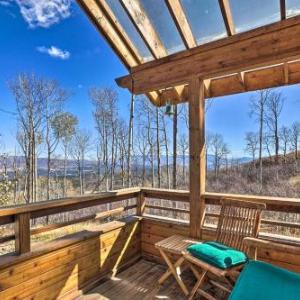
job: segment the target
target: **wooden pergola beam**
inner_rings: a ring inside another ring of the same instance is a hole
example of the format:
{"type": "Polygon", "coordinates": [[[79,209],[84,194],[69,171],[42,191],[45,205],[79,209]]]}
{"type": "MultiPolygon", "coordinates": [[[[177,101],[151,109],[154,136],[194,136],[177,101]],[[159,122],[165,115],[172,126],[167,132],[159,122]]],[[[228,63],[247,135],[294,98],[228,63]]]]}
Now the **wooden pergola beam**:
{"type": "Polygon", "coordinates": [[[197,46],[197,44],[188,21],[180,0],[165,0],[167,6],[173,19],[178,31],[179,32],[186,47],[187,48],[189,49],[197,46]]]}
{"type": "MultiPolygon", "coordinates": [[[[246,92],[295,84],[300,83],[300,60],[271,66],[266,68],[261,68],[237,73],[226,76],[204,80],[205,94],[205,98],[214,98],[229,95],[246,92]]],[[[189,101],[189,84],[172,89],[162,90],[157,101],[160,106],[165,105],[166,101],[167,100],[175,104],[189,101]]]]}
{"type": "Polygon", "coordinates": [[[286,18],[286,0],[280,0],[280,8],[281,20],[285,20],[286,18]]]}
{"type": "Polygon", "coordinates": [[[219,0],[219,3],[221,11],[226,29],[228,36],[233,36],[231,35],[235,34],[235,28],[233,19],[230,6],[229,0],[219,0]]]}
{"type": "MultiPolygon", "coordinates": [[[[135,94],[143,93],[147,91],[163,89],[169,87],[187,83],[190,77],[196,75],[205,78],[210,78],[218,76],[222,76],[247,70],[292,60],[300,57],[300,16],[285,20],[244,33],[237,34],[227,38],[204,45],[151,62],[138,66],[132,69],[133,77],[135,81],[135,94]]],[[[130,88],[131,79],[126,76],[117,79],[118,85],[124,88],[130,88]]]]}
{"type": "Polygon", "coordinates": [[[167,56],[167,52],[151,22],[140,2],[141,1],[121,0],[120,1],[124,9],[127,13],[130,18],[144,41],[155,58],[161,58],[167,56]]]}

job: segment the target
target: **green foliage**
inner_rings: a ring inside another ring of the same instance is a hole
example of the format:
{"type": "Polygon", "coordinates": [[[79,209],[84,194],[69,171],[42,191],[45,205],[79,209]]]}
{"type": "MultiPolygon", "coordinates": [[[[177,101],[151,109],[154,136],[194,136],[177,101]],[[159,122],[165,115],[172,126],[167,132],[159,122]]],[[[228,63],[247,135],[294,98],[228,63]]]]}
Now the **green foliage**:
{"type": "Polygon", "coordinates": [[[75,133],[76,127],[78,123],[78,119],[72,114],[67,112],[61,112],[54,117],[51,125],[54,132],[57,138],[60,139],[70,140],[75,133]]]}

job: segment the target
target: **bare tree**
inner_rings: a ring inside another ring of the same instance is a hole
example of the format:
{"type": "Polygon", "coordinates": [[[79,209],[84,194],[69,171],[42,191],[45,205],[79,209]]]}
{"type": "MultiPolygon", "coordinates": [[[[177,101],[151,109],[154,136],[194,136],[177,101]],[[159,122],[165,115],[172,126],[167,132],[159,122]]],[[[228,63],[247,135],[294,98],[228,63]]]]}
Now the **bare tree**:
{"type": "Polygon", "coordinates": [[[114,89],[110,88],[98,89],[100,88],[92,88],[89,93],[90,98],[94,106],[93,116],[96,124],[96,128],[98,132],[99,144],[100,149],[103,154],[103,158],[102,158],[105,170],[106,190],[113,189],[114,183],[114,174],[116,163],[115,147],[117,144],[116,139],[118,119],[118,112],[117,105],[118,97],[117,93],[114,89]],[[110,184],[108,183],[110,178],[110,184]]]}
{"type": "Polygon", "coordinates": [[[52,155],[56,149],[58,145],[60,137],[60,132],[57,131],[61,128],[55,127],[56,117],[62,112],[62,108],[64,101],[68,98],[67,92],[58,85],[58,83],[52,80],[48,80],[43,82],[43,87],[46,91],[44,94],[44,99],[45,103],[43,113],[44,136],[44,140],[46,145],[47,159],[47,174],[46,195],[46,199],[50,201],[50,179],[52,155]]]}
{"type": "Polygon", "coordinates": [[[45,109],[45,100],[48,95],[48,91],[46,81],[34,75],[25,74],[21,74],[9,83],[10,89],[15,98],[16,102],[17,117],[19,124],[18,141],[24,154],[26,163],[25,186],[24,196],[26,203],[32,202],[36,202],[37,198],[37,148],[41,141],[41,133],[43,117],[43,113],[45,109]]]}
{"type": "Polygon", "coordinates": [[[72,149],[71,151],[73,156],[76,161],[76,162],[78,173],[80,188],[80,193],[82,196],[85,192],[85,159],[86,155],[90,148],[91,134],[87,131],[81,130],[77,130],[73,138],[72,149]]]}
{"type": "Polygon", "coordinates": [[[300,138],[300,122],[295,122],[292,124],[291,131],[291,148],[293,152],[294,150],[295,159],[297,162],[298,158],[298,150],[300,138]]]}
{"type": "Polygon", "coordinates": [[[263,137],[263,147],[264,151],[268,154],[269,160],[271,161],[273,157],[272,156],[272,150],[274,147],[274,137],[268,133],[265,133],[263,137]]]}
{"type": "Polygon", "coordinates": [[[252,159],[253,165],[255,165],[256,156],[258,149],[259,141],[259,137],[257,133],[251,132],[247,132],[245,136],[246,144],[245,152],[251,155],[252,159]]]}
{"type": "Polygon", "coordinates": [[[288,127],[284,126],[282,126],[279,131],[279,138],[281,142],[281,145],[284,157],[286,157],[289,143],[290,143],[291,137],[291,131],[288,127]]]}
{"type": "Polygon", "coordinates": [[[186,160],[187,152],[189,148],[189,146],[188,139],[186,134],[181,134],[179,138],[179,142],[178,147],[181,154],[182,160],[182,178],[183,184],[185,187],[187,183],[186,180],[186,160]]]}
{"type": "Polygon", "coordinates": [[[73,137],[74,137],[76,127],[78,124],[78,119],[72,114],[68,112],[60,112],[54,116],[51,126],[54,132],[57,141],[60,140],[63,147],[64,157],[63,174],[64,172],[63,181],[63,197],[66,197],[67,193],[67,168],[69,151],[69,147],[73,137]]]}
{"type": "MultiPolygon", "coordinates": [[[[129,156],[127,150],[128,152],[128,136],[129,132],[127,127],[124,121],[119,119],[117,129],[117,146],[119,155],[118,155],[121,172],[121,175],[122,187],[125,187],[126,179],[127,178],[128,180],[128,172],[126,175],[126,170],[128,166],[127,164],[126,166],[126,162],[129,156]]],[[[132,151],[131,154],[132,156],[132,151]]]]}
{"type": "Polygon", "coordinates": [[[213,134],[211,137],[210,150],[212,154],[214,157],[214,163],[213,161],[214,169],[215,179],[218,180],[219,171],[223,160],[225,160],[225,159],[230,152],[226,143],[224,142],[223,137],[222,135],[218,134],[213,134]]]}
{"type": "Polygon", "coordinates": [[[259,139],[259,174],[260,190],[262,190],[263,178],[263,162],[262,158],[263,152],[263,147],[264,127],[266,119],[266,108],[268,99],[271,92],[271,90],[262,90],[258,92],[257,91],[257,96],[251,99],[250,106],[250,116],[255,118],[258,124],[259,130],[258,129],[259,139]]]}
{"type": "Polygon", "coordinates": [[[279,120],[283,107],[285,99],[283,97],[281,93],[275,92],[273,91],[269,93],[266,104],[266,123],[269,129],[269,131],[272,137],[274,142],[275,156],[275,162],[278,162],[279,150],[280,147],[279,142],[279,120]]]}

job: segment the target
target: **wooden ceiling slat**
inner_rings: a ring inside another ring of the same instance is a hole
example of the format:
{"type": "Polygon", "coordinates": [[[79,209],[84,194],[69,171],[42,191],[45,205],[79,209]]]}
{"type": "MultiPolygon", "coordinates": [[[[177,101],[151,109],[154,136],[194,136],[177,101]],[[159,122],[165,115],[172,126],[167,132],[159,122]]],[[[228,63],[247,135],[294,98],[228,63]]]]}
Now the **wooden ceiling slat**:
{"type": "Polygon", "coordinates": [[[139,32],[152,54],[156,58],[161,58],[167,56],[167,52],[159,37],[146,13],[139,0],[135,1],[129,0],[120,0],[120,1],[128,15],[139,32]]]}
{"type": "Polygon", "coordinates": [[[228,36],[235,34],[235,28],[233,19],[230,6],[229,0],[219,0],[219,3],[221,11],[225,25],[228,36]]]}
{"type": "Polygon", "coordinates": [[[181,3],[180,0],[165,0],[167,6],[173,19],[176,26],[180,34],[185,45],[188,49],[197,46],[197,44],[193,34],[191,28],[184,11],[181,3]]]}
{"type": "Polygon", "coordinates": [[[287,19],[286,18],[286,0],[280,0],[280,8],[281,20],[287,19]]]}
{"type": "Polygon", "coordinates": [[[132,53],[119,34],[115,27],[111,22],[107,16],[102,10],[100,6],[98,6],[95,0],[77,0],[81,6],[86,12],[89,17],[96,27],[106,39],[116,53],[127,68],[130,69],[131,67],[138,66],[139,62],[136,56],[132,53]]]}

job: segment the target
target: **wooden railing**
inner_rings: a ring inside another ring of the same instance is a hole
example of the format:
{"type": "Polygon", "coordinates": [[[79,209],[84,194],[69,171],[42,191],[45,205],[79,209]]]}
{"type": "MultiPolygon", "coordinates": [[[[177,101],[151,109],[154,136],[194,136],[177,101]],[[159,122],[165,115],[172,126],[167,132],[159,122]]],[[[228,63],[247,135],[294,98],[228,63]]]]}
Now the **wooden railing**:
{"type": "MultiPolygon", "coordinates": [[[[205,224],[209,226],[206,228],[214,228],[219,217],[218,209],[220,206],[220,200],[223,198],[230,198],[248,201],[259,201],[266,204],[266,210],[263,215],[262,224],[262,236],[276,239],[270,231],[268,234],[268,226],[292,230],[300,229],[300,199],[279,197],[240,195],[213,193],[207,193],[204,194],[205,202],[208,206],[205,215],[205,224]],[[280,219],[280,215],[285,213],[294,214],[298,216],[298,222],[280,219]],[[271,218],[269,214],[277,214],[277,220],[276,216],[271,218]],[[215,220],[215,223],[210,221],[215,220]]],[[[172,218],[181,221],[189,222],[189,191],[181,191],[148,189],[144,188],[141,191],[146,199],[145,202],[145,209],[152,210],[151,216],[158,217],[165,217],[163,212],[171,212],[170,215],[183,213],[187,216],[184,220],[181,218],[172,218]],[[167,205],[163,205],[159,202],[162,200],[166,200],[170,201],[167,205]],[[153,202],[157,202],[154,205],[153,202]]],[[[291,240],[296,241],[287,234],[282,234],[280,230],[276,234],[285,236],[285,241],[291,240]]],[[[144,214],[149,216],[149,213],[144,214]]],[[[277,230],[274,228],[273,232],[277,230]]]]}
{"type": "MultiPolygon", "coordinates": [[[[0,225],[10,224],[14,224],[14,233],[0,237],[0,244],[15,240],[15,253],[22,254],[31,251],[31,237],[36,235],[83,222],[98,221],[103,219],[117,216],[129,210],[135,210],[134,214],[146,217],[150,215],[155,217],[179,219],[188,223],[189,221],[189,191],[181,191],[145,188],[132,188],[118,191],[64,199],[40,202],[32,204],[13,207],[7,207],[0,209],[0,225]],[[133,198],[137,199],[135,204],[123,204],[119,207],[112,208],[104,211],[96,211],[92,213],[69,220],[47,224],[36,227],[32,227],[33,220],[39,218],[65,212],[76,211],[85,208],[94,207],[98,205],[113,203],[133,198]]],[[[238,195],[211,193],[204,193],[206,204],[218,207],[221,199],[226,197],[248,201],[254,200],[264,202],[267,206],[266,212],[292,213],[299,214],[299,222],[295,222],[288,220],[273,219],[264,217],[262,220],[262,226],[276,226],[295,230],[300,229],[300,199],[238,195]]],[[[217,210],[207,210],[205,216],[206,220],[215,219],[215,222],[210,223],[212,229],[219,218],[219,214],[217,210]]]]}
{"type": "Polygon", "coordinates": [[[31,251],[31,236],[51,231],[60,228],[88,221],[99,220],[118,215],[129,210],[137,208],[137,204],[129,205],[123,205],[119,207],[100,212],[97,212],[70,220],[57,223],[49,224],[35,228],[31,228],[32,220],[43,217],[65,212],[76,211],[87,208],[105,204],[112,204],[119,201],[137,198],[140,192],[139,187],[117,191],[78,197],[69,198],[57,200],[45,201],[26,205],[7,207],[0,209],[0,225],[14,224],[14,233],[0,238],[0,244],[10,241],[15,240],[15,252],[18,254],[23,254],[31,251]]]}

